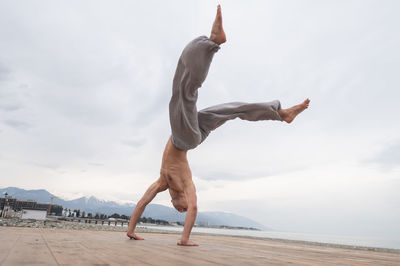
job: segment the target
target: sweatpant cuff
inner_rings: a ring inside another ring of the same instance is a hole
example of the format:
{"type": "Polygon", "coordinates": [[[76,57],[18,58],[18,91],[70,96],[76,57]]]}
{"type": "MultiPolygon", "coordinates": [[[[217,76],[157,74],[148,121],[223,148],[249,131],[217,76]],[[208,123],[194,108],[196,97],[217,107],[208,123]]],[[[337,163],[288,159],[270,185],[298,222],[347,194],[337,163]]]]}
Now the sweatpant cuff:
{"type": "Polygon", "coordinates": [[[209,43],[210,47],[210,48],[213,52],[217,52],[221,47],[216,43],[210,40],[206,35],[203,35],[199,37],[201,39],[208,43],[209,43]]]}
{"type": "Polygon", "coordinates": [[[283,121],[283,120],[279,114],[279,110],[283,109],[281,108],[281,104],[279,100],[275,100],[276,104],[276,114],[278,119],[276,120],[282,121],[283,121]]]}

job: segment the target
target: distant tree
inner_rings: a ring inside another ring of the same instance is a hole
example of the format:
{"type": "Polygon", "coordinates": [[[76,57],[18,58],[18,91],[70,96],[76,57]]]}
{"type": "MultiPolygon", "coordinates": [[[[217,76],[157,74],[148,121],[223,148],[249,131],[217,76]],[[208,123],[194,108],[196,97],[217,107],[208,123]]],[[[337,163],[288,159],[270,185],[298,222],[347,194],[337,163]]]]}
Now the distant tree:
{"type": "Polygon", "coordinates": [[[144,220],[145,223],[155,223],[155,220],[154,220],[150,217],[146,218],[144,220]]]}
{"type": "Polygon", "coordinates": [[[88,218],[92,218],[92,213],[88,213],[87,216],[88,218]]]}
{"type": "Polygon", "coordinates": [[[101,218],[100,217],[99,213],[96,213],[94,218],[97,219],[101,218]]]}
{"type": "Polygon", "coordinates": [[[167,225],[169,224],[169,222],[165,220],[158,219],[156,220],[155,221],[156,224],[167,225]]]}
{"type": "Polygon", "coordinates": [[[129,218],[129,217],[125,215],[121,215],[121,219],[125,219],[128,220],[129,218]]]}
{"type": "Polygon", "coordinates": [[[104,215],[105,216],[104,214],[100,214],[100,219],[105,219],[104,215]]]}
{"type": "Polygon", "coordinates": [[[81,217],[83,218],[87,217],[84,215],[86,215],[85,211],[83,211],[81,217]]]}
{"type": "Polygon", "coordinates": [[[115,213],[110,216],[108,217],[116,218],[120,218],[121,216],[119,214],[115,213]]]}
{"type": "MultiPolygon", "coordinates": [[[[139,220],[139,222],[145,223],[160,224],[164,225],[168,225],[169,223],[168,221],[159,219],[154,219],[150,217],[141,217],[139,220]]],[[[127,219],[130,219],[130,217],[127,217],[127,219]]]]}

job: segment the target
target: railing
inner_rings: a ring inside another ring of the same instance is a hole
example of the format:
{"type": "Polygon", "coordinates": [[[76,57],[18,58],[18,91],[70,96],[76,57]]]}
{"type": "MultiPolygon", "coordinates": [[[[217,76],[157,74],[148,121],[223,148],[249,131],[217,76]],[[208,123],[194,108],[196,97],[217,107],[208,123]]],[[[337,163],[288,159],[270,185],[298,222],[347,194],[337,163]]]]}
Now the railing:
{"type": "Polygon", "coordinates": [[[76,222],[80,223],[101,225],[116,226],[124,226],[124,224],[129,225],[129,221],[125,220],[124,221],[118,220],[107,220],[91,218],[77,218],[65,217],[66,222],[67,221],[76,222]]]}

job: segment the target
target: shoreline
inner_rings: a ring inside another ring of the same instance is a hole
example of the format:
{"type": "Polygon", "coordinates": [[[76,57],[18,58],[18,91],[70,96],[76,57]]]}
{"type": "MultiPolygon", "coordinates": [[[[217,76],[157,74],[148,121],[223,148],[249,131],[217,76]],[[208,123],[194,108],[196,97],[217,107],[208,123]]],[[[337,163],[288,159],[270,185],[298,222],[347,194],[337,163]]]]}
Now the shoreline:
{"type": "MultiPolygon", "coordinates": [[[[28,220],[2,219],[0,222],[0,227],[12,227],[35,228],[47,228],[55,230],[60,229],[72,230],[103,231],[126,232],[127,228],[119,225],[115,226],[111,225],[91,224],[73,222],[48,220],[44,221],[34,220],[28,220]]],[[[253,239],[279,242],[284,243],[300,244],[305,245],[325,247],[340,248],[353,250],[357,250],[378,252],[382,252],[400,254],[400,249],[379,247],[364,246],[358,245],[338,244],[334,243],[320,242],[305,240],[296,240],[281,238],[263,237],[239,235],[217,234],[201,232],[192,232],[191,235],[196,235],[218,237],[227,237],[236,238],[253,239]]],[[[145,225],[137,225],[135,232],[140,234],[142,233],[157,234],[180,235],[182,232],[165,229],[161,229],[149,228],[145,225]]]]}

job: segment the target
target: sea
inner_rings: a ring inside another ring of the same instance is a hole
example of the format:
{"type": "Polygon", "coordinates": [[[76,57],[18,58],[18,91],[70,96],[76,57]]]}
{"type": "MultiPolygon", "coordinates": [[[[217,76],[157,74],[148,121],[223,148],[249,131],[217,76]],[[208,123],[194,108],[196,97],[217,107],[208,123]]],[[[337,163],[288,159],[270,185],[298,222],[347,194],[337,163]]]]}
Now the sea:
{"type": "MultiPolygon", "coordinates": [[[[198,227],[193,227],[192,232],[218,235],[239,236],[246,236],[260,238],[291,240],[312,242],[321,243],[350,246],[375,248],[394,249],[400,251],[400,239],[391,239],[377,238],[354,236],[348,236],[330,235],[320,234],[298,233],[289,232],[269,231],[248,230],[234,229],[230,229],[198,227]]],[[[151,229],[173,231],[181,232],[184,227],[176,226],[167,226],[149,225],[138,225],[138,227],[144,227],[151,229]]]]}

